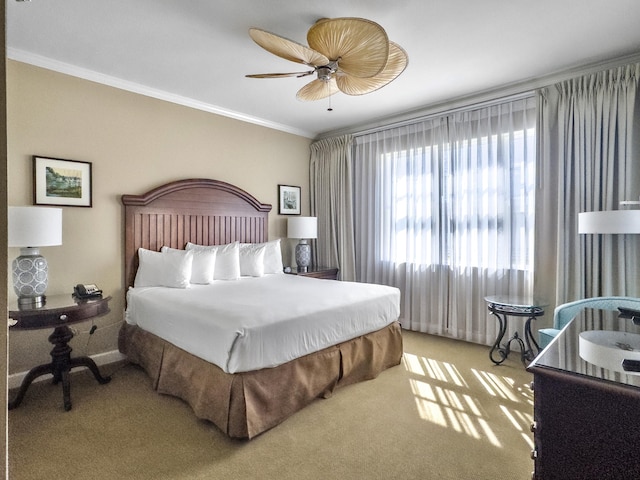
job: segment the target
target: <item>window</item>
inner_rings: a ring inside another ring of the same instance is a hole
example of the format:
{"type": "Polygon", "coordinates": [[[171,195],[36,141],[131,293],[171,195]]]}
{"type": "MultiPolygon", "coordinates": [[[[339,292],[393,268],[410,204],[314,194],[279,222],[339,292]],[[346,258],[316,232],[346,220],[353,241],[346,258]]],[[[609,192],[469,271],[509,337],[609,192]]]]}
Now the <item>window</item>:
{"type": "Polygon", "coordinates": [[[359,280],[391,284],[402,288],[405,313],[411,324],[417,319],[421,331],[449,332],[456,336],[485,343],[485,327],[463,323],[476,321],[486,323],[485,294],[497,293],[525,295],[532,293],[536,155],[536,103],[533,96],[473,110],[461,111],[356,138],[354,161],[354,202],[356,269],[359,280]]]}
{"type": "MultiPolygon", "coordinates": [[[[535,127],[508,133],[460,140],[455,150],[460,159],[454,162],[450,143],[443,144],[442,167],[443,178],[438,183],[429,165],[438,159],[439,145],[432,145],[382,154],[383,162],[396,164],[390,169],[395,171],[393,198],[388,204],[391,220],[395,225],[392,242],[393,248],[383,249],[384,260],[397,263],[436,264],[483,268],[495,265],[501,268],[533,269],[533,232],[525,226],[534,219],[534,203],[532,197],[535,186],[535,127]],[[490,239],[508,235],[501,242],[509,245],[508,256],[493,249],[458,248],[464,245],[490,245],[490,239]],[[511,153],[507,160],[499,161],[499,151],[511,153]],[[435,248],[441,241],[446,246],[435,248]],[[409,248],[413,244],[422,248],[409,248]]],[[[386,237],[385,224],[381,224],[380,236],[386,237]]]]}

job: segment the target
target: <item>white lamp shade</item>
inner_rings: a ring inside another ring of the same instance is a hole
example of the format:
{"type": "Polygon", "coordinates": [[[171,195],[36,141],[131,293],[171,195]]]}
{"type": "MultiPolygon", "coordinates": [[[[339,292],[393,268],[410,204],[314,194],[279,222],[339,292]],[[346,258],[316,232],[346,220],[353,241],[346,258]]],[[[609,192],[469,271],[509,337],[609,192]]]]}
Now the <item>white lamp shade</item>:
{"type": "Polygon", "coordinates": [[[578,231],[582,234],[640,234],[640,210],[615,210],[611,211],[604,211],[579,213],[578,220],[578,231]]]}
{"type": "Polygon", "coordinates": [[[317,217],[290,217],[287,224],[288,230],[287,238],[308,239],[313,239],[317,238],[317,217]]]}
{"type": "Polygon", "coordinates": [[[10,206],[8,209],[8,247],[38,247],[62,245],[62,208],[36,207],[14,207],[10,206]]]}

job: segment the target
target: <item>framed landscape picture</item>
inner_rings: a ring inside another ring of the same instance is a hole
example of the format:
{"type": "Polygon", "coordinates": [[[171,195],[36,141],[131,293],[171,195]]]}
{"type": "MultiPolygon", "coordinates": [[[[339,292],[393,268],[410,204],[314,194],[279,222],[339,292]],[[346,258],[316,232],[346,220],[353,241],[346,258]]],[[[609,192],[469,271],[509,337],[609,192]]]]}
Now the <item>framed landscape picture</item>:
{"type": "Polygon", "coordinates": [[[92,166],[90,162],[33,156],[34,204],[39,205],[52,205],[88,207],[92,207],[92,166]]]}
{"type": "Polygon", "coordinates": [[[301,199],[301,187],[285,185],[278,185],[279,193],[279,206],[278,213],[282,215],[300,215],[301,211],[300,207],[301,199]]]}

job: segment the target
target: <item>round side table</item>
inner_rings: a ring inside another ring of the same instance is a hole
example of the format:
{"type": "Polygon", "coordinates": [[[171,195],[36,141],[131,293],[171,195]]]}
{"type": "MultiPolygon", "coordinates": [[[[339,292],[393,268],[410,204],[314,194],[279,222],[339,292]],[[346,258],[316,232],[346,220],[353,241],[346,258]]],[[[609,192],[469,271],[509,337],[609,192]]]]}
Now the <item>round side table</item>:
{"type": "Polygon", "coordinates": [[[536,299],[517,297],[505,295],[494,295],[485,297],[490,313],[499,319],[499,332],[490,352],[489,356],[492,362],[498,365],[506,360],[511,351],[511,343],[515,341],[520,345],[521,355],[521,360],[525,365],[527,361],[533,360],[540,350],[539,346],[531,332],[531,322],[536,318],[544,315],[544,308],[547,304],[536,299]],[[522,337],[516,332],[504,345],[502,341],[506,333],[509,316],[526,318],[522,337]]]}
{"type": "Polygon", "coordinates": [[[110,377],[102,377],[95,362],[89,357],[85,356],[71,358],[71,348],[67,343],[75,336],[67,325],[109,313],[108,302],[112,297],[84,299],[79,299],[71,295],[53,295],[46,297],[46,301],[42,306],[32,307],[21,307],[16,305],[9,310],[9,317],[17,322],[9,328],[26,330],[48,328],[54,328],[53,333],[48,337],[49,341],[54,347],[51,353],[51,362],[32,368],[25,377],[14,400],[9,402],[8,406],[9,410],[18,407],[22,401],[28,388],[35,379],[46,374],[53,374],[53,384],[62,383],[64,408],[68,412],[72,407],[70,392],[70,383],[69,374],[72,368],[79,367],[87,367],[101,385],[110,382],[110,377]]]}

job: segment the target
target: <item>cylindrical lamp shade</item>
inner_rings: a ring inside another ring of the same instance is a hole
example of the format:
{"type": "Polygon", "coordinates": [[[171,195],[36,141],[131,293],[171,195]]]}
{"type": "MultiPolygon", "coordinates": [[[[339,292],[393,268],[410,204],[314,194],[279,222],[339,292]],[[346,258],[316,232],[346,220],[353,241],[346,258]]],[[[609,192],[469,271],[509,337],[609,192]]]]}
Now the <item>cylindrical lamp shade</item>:
{"type": "Polygon", "coordinates": [[[313,239],[317,238],[317,217],[290,217],[287,224],[288,230],[287,238],[308,239],[313,239]]]}
{"type": "Polygon", "coordinates": [[[578,220],[578,231],[582,234],[640,234],[640,210],[615,210],[611,211],[604,211],[579,213],[578,220]]]}
{"type": "Polygon", "coordinates": [[[10,207],[8,209],[8,247],[38,247],[62,245],[62,208],[36,207],[10,207]]]}

